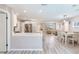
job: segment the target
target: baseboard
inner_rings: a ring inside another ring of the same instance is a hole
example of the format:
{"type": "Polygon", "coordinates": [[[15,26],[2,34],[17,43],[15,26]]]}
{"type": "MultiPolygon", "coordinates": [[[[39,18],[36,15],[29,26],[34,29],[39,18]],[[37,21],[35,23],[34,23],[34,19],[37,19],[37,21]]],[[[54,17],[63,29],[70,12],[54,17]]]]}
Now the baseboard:
{"type": "Polygon", "coordinates": [[[21,51],[26,50],[35,51],[33,50],[39,51],[43,51],[43,49],[11,49],[8,51],[21,51]]]}

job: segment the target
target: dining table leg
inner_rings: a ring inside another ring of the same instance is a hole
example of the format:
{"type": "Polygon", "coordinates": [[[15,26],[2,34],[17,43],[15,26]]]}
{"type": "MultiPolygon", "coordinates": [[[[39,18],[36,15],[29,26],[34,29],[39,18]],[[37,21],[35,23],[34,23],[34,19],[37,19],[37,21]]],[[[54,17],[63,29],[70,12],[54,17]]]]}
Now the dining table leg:
{"type": "Polygon", "coordinates": [[[75,46],[74,41],[73,39],[72,41],[72,45],[75,46]]]}
{"type": "Polygon", "coordinates": [[[65,33],[65,46],[67,43],[67,35],[65,33]]]}

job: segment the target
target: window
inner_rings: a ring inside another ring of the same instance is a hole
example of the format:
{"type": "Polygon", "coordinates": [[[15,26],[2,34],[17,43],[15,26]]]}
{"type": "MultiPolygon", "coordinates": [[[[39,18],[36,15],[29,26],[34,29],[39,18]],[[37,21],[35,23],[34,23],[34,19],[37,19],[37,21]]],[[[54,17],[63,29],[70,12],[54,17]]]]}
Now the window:
{"type": "Polygon", "coordinates": [[[47,27],[52,29],[56,29],[56,23],[47,23],[47,27]]]}
{"type": "Polygon", "coordinates": [[[79,21],[75,21],[74,23],[73,21],[73,27],[79,27],[79,21]]]}

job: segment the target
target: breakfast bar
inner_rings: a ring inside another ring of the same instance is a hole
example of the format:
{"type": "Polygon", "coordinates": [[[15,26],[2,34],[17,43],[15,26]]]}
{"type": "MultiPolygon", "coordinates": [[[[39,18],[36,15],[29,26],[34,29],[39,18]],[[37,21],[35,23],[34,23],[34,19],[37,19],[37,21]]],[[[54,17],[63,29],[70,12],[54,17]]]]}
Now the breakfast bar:
{"type": "Polygon", "coordinates": [[[42,50],[43,48],[42,35],[42,33],[17,33],[15,34],[14,34],[12,38],[13,38],[11,41],[11,48],[9,49],[14,50],[29,50],[27,49],[31,50],[29,49],[34,50],[42,50]]]}

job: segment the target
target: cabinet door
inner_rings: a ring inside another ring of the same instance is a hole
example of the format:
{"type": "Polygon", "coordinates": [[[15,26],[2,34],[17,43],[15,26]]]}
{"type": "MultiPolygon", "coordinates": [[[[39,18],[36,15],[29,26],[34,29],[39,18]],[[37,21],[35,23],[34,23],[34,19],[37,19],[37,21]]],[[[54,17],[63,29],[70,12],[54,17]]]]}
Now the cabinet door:
{"type": "Polygon", "coordinates": [[[4,13],[0,13],[0,52],[5,52],[6,50],[6,14],[4,13]]]}

